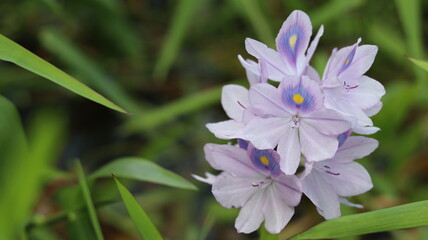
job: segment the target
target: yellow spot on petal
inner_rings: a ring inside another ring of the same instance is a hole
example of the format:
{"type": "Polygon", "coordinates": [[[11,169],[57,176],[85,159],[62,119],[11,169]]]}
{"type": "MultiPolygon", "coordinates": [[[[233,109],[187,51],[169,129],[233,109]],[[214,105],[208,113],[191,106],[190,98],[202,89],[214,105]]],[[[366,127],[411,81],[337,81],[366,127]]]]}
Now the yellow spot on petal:
{"type": "Polygon", "coordinates": [[[295,45],[297,41],[297,36],[298,35],[294,34],[289,38],[289,43],[290,47],[294,50],[295,45]]]}
{"type": "Polygon", "coordinates": [[[261,156],[260,159],[260,161],[263,165],[268,166],[269,164],[269,159],[265,156],[261,156]]]}
{"type": "Polygon", "coordinates": [[[294,94],[293,97],[293,101],[298,104],[300,104],[304,101],[304,97],[299,94],[294,94]]]}
{"type": "Polygon", "coordinates": [[[345,65],[348,65],[350,61],[350,59],[348,58],[345,63],[345,65]]]}

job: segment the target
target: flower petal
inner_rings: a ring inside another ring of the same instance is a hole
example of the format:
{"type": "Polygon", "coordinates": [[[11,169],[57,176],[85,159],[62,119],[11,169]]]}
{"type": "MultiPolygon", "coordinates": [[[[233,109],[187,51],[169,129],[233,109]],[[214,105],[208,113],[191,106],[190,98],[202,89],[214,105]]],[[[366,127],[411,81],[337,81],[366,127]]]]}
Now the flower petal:
{"type": "Polygon", "coordinates": [[[224,121],[216,123],[212,123],[206,124],[206,126],[209,130],[211,132],[218,138],[223,139],[230,139],[243,138],[243,130],[245,129],[245,125],[243,123],[233,120],[226,120],[228,121],[224,121]]]}
{"type": "Polygon", "coordinates": [[[315,80],[318,84],[321,84],[321,80],[319,75],[317,71],[311,66],[308,66],[303,74],[304,75],[308,76],[311,80],[315,80]]]}
{"type": "Polygon", "coordinates": [[[349,90],[346,97],[350,99],[355,105],[362,109],[368,109],[374,106],[379,103],[381,98],[385,93],[385,89],[382,84],[375,80],[371,78],[366,76],[362,76],[359,80],[358,87],[349,90]]]}
{"type": "Polygon", "coordinates": [[[236,177],[228,173],[221,173],[217,178],[212,187],[212,192],[217,201],[223,206],[227,208],[239,208],[245,205],[251,197],[253,197],[255,193],[261,190],[256,187],[253,187],[251,183],[254,182],[259,182],[265,179],[263,177],[247,178],[236,177]]]}
{"type": "Polygon", "coordinates": [[[312,34],[312,25],[310,20],[307,14],[298,10],[294,10],[285,21],[282,26],[276,39],[276,45],[279,52],[283,60],[286,64],[292,71],[293,75],[299,75],[303,72],[304,68],[305,61],[305,57],[304,53],[308,47],[309,41],[312,34]]]}
{"type": "Polygon", "coordinates": [[[266,118],[254,117],[248,124],[245,128],[244,133],[245,139],[249,140],[256,148],[261,149],[273,149],[278,143],[286,128],[287,128],[286,121],[284,118],[276,117],[266,118]]]}
{"type": "Polygon", "coordinates": [[[319,172],[314,170],[302,180],[303,192],[315,205],[322,216],[327,219],[330,219],[338,217],[341,215],[339,199],[337,195],[333,190],[330,185],[326,183],[324,179],[321,177],[319,172]]]}
{"type": "Polygon", "coordinates": [[[350,129],[351,124],[343,118],[340,114],[333,110],[327,109],[321,109],[321,110],[311,113],[305,116],[303,120],[305,124],[309,124],[320,132],[327,135],[336,135],[344,132],[350,129]]]}
{"type": "Polygon", "coordinates": [[[206,177],[205,178],[194,174],[191,174],[193,178],[194,178],[199,181],[202,182],[212,185],[217,179],[217,176],[214,175],[210,173],[206,172],[205,175],[206,177]]]}
{"type": "Polygon", "coordinates": [[[378,50],[378,47],[374,45],[362,45],[357,48],[354,56],[352,61],[347,69],[340,74],[340,78],[343,79],[353,79],[357,78],[365,73],[366,73],[373,63],[378,50]]]}
{"type": "Polygon", "coordinates": [[[247,202],[241,209],[237,218],[235,222],[235,227],[239,233],[250,233],[257,230],[260,226],[263,220],[264,216],[263,212],[263,208],[265,197],[265,189],[259,189],[247,202]]]}
{"type": "Polygon", "coordinates": [[[333,157],[336,152],[338,148],[338,141],[336,136],[328,136],[321,133],[310,125],[302,121],[299,128],[300,140],[301,151],[308,161],[312,162],[313,161],[320,161],[328,159],[333,157]]]}
{"type": "Polygon", "coordinates": [[[378,141],[374,139],[361,136],[349,136],[346,140],[338,150],[334,157],[330,161],[339,162],[348,162],[352,161],[356,159],[360,159],[372,153],[378,146],[378,141]]]}
{"type": "Polygon", "coordinates": [[[315,37],[311,43],[307,51],[305,62],[305,66],[309,66],[309,61],[310,61],[312,57],[314,52],[315,52],[317,46],[320,38],[323,34],[324,33],[324,29],[323,25],[321,25],[315,37]]]}
{"type": "Polygon", "coordinates": [[[267,62],[263,59],[259,59],[259,63],[257,63],[249,59],[244,60],[241,55],[238,55],[238,58],[244,68],[245,68],[247,77],[251,86],[257,83],[266,82],[268,78],[275,81],[281,81],[284,76],[282,73],[276,72],[269,72],[267,62]]]}
{"type": "Polygon", "coordinates": [[[282,199],[288,206],[296,206],[300,203],[302,191],[302,184],[299,178],[294,175],[287,175],[283,174],[276,178],[275,177],[275,182],[272,184],[275,185],[278,189],[278,194],[282,199]]]}
{"type": "Polygon", "coordinates": [[[228,145],[210,144],[206,144],[204,147],[205,155],[206,159],[214,169],[218,170],[222,170],[237,176],[246,177],[254,177],[263,176],[259,171],[255,169],[247,155],[246,150],[240,148],[235,146],[228,145]]]}
{"type": "Polygon", "coordinates": [[[294,208],[289,206],[282,201],[280,190],[275,187],[277,186],[273,185],[266,189],[265,196],[265,200],[263,208],[265,222],[265,226],[266,230],[272,234],[278,234],[287,224],[290,220],[294,213],[294,208]]]}
{"type": "Polygon", "coordinates": [[[316,82],[310,79],[306,75],[301,77],[293,77],[285,78],[283,82],[279,86],[279,90],[283,104],[289,112],[294,113],[299,112],[304,113],[308,113],[316,110],[323,106],[323,95],[320,88],[320,85],[316,82]]]}
{"type": "Polygon", "coordinates": [[[245,38],[245,45],[247,52],[258,59],[263,59],[267,62],[268,78],[273,80],[275,80],[271,77],[281,75],[288,75],[292,74],[292,70],[283,61],[279,53],[273,49],[269,48],[264,44],[260,42],[250,38],[245,38]]]}
{"type": "Polygon", "coordinates": [[[245,109],[249,104],[248,95],[248,90],[244,87],[237,85],[232,84],[223,86],[222,91],[221,102],[224,109],[226,113],[230,118],[238,121],[242,120],[245,109]]]}
{"type": "Polygon", "coordinates": [[[287,111],[281,99],[278,89],[271,85],[267,83],[261,83],[252,86],[249,91],[249,98],[251,105],[252,110],[256,111],[257,115],[286,116],[291,115],[287,111]]]}
{"type": "Polygon", "coordinates": [[[300,162],[301,148],[298,135],[298,129],[288,126],[283,133],[276,133],[281,136],[279,141],[277,150],[281,158],[280,166],[282,171],[286,174],[290,175],[295,174],[300,162]]]}
{"type": "Polygon", "coordinates": [[[329,183],[329,184],[339,196],[349,197],[361,194],[370,190],[373,186],[370,176],[367,171],[363,166],[358,163],[353,161],[345,164],[328,164],[330,170],[336,174],[330,174],[326,173],[321,175],[325,181],[329,183]]]}

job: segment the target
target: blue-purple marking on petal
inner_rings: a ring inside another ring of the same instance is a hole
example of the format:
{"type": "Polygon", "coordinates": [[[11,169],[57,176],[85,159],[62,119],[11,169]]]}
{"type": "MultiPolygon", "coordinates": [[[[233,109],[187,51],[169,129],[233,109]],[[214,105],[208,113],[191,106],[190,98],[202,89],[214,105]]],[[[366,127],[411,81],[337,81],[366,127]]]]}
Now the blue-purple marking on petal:
{"type": "Polygon", "coordinates": [[[243,139],[240,139],[240,137],[237,141],[240,148],[247,150],[249,143],[249,142],[243,139]]]}
{"type": "Polygon", "coordinates": [[[276,177],[282,174],[282,172],[280,169],[279,162],[280,158],[278,154],[273,150],[259,150],[255,148],[250,148],[250,153],[249,151],[250,158],[254,166],[258,169],[264,171],[269,171],[272,177],[276,177]]]}
{"type": "Polygon", "coordinates": [[[348,137],[349,137],[352,131],[350,130],[347,131],[339,135],[338,136],[337,138],[339,143],[338,147],[340,148],[348,137]]]}
{"type": "Polygon", "coordinates": [[[302,40],[304,34],[301,27],[300,26],[296,24],[288,29],[286,33],[282,34],[279,40],[279,46],[278,47],[280,51],[280,55],[281,54],[286,56],[282,56],[285,57],[289,60],[292,65],[292,66],[296,66],[297,57],[297,53],[299,50],[301,46],[301,38],[302,40]]]}
{"type": "Polygon", "coordinates": [[[294,86],[289,86],[288,88],[284,88],[282,94],[282,100],[284,104],[292,108],[306,112],[313,110],[314,110],[316,104],[315,103],[315,99],[313,95],[299,83],[298,85],[294,86]]]}
{"type": "Polygon", "coordinates": [[[354,47],[346,59],[340,71],[339,70],[339,74],[346,70],[351,64],[355,55],[358,45],[355,45],[354,47]]]}

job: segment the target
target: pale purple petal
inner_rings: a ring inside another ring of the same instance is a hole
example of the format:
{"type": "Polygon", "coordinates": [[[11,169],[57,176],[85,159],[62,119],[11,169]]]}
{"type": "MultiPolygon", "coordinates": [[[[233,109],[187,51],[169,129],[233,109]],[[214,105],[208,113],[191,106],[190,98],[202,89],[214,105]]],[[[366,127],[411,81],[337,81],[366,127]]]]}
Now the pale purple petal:
{"type": "Polygon", "coordinates": [[[309,114],[305,116],[303,120],[305,123],[310,125],[317,130],[322,133],[328,135],[336,135],[344,132],[350,129],[351,125],[348,121],[343,118],[340,114],[333,110],[327,109],[324,108],[318,111],[309,114]]]}
{"type": "Polygon", "coordinates": [[[370,117],[375,115],[380,111],[383,106],[383,103],[382,102],[378,102],[377,104],[372,107],[368,109],[364,109],[364,111],[367,115],[368,116],[370,117]]]}
{"type": "Polygon", "coordinates": [[[232,119],[239,121],[241,121],[245,110],[245,107],[249,105],[248,94],[248,90],[242,86],[230,84],[223,86],[222,91],[221,102],[224,109],[227,115],[232,119]]]}
{"type": "Polygon", "coordinates": [[[362,205],[353,203],[348,200],[349,199],[343,198],[339,198],[340,203],[341,203],[348,206],[356,208],[363,208],[364,206],[362,205]]]}
{"type": "Polygon", "coordinates": [[[251,86],[252,85],[258,83],[259,83],[260,77],[260,75],[258,63],[255,62],[255,61],[248,59],[244,60],[241,55],[238,55],[238,58],[240,62],[245,69],[247,78],[251,86]]]}
{"type": "Polygon", "coordinates": [[[280,92],[282,101],[284,106],[289,110],[287,111],[294,113],[299,112],[304,113],[308,113],[316,110],[323,106],[323,95],[320,88],[319,84],[305,76],[299,77],[301,78],[295,77],[285,78],[278,88],[280,92]]]}
{"type": "Polygon", "coordinates": [[[275,187],[275,184],[265,190],[265,199],[266,197],[263,208],[265,222],[265,226],[266,230],[272,234],[278,234],[287,224],[290,220],[294,213],[294,208],[289,206],[283,202],[280,196],[281,193],[280,190],[275,187]]]}
{"type": "Polygon", "coordinates": [[[258,170],[255,169],[251,162],[248,158],[246,150],[240,148],[235,146],[228,145],[210,144],[205,144],[204,149],[206,159],[214,169],[218,170],[222,170],[233,174],[237,176],[246,177],[257,177],[261,175],[258,170]]]}
{"type": "Polygon", "coordinates": [[[336,58],[337,50],[338,52],[337,48],[334,48],[332,51],[331,55],[328,60],[324,71],[323,76],[322,78],[323,82],[327,80],[333,75],[329,73],[333,72],[332,71],[333,65],[332,67],[332,62],[334,62],[336,58]]]}
{"type": "Polygon", "coordinates": [[[262,115],[281,116],[287,117],[291,115],[287,110],[282,101],[278,89],[271,85],[266,83],[261,83],[252,86],[249,91],[249,98],[251,105],[251,109],[259,115],[264,116],[262,115]]]}
{"type": "Polygon", "coordinates": [[[260,42],[250,38],[245,38],[245,46],[248,53],[252,55],[258,59],[263,59],[266,61],[267,65],[269,79],[275,80],[270,76],[285,75],[289,75],[293,73],[292,69],[287,65],[283,61],[279,53],[276,51],[267,47],[266,45],[260,42]]]}
{"type": "Polygon", "coordinates": [[[223,139],[230,139],[243,138],[243,132],[246,126],[242,123],[234,120],[226,120],[228,121],[224,121],[216,123],[212,123],[206,124],[206,126],[209,130],[211,132],[218,138],[223,139]]]}
{"type": "Polygon", "coordinates": [[[315,52],[317,46],[320,38],[323,34],[324,32],[324,28],[322,24],[318,31],[315,37],[311,43],[307,51],[305,62],[305,67],[310,65],[309,64],[309,63],[312,57],[314,52],[315,52]]]}
{"type": "Polygon", "coordinates": [[[284,173],[280,170],[280,157],[278,153],[272,149],[259,149],[255,148],[252,144],[249,144],[248,149],[247,147],[248,156],[251,161],[256,168],[261,171],[273,177],[276,177],[284,173]]]}
{"type": "Polygon", "coordinates": [[[214,175],[210,173],[206,172],[205,175],[206,177],[204,178],[200,176],[193,174],[191,174],[192,177],[201,182],[203,182],[211,185],[217,180],[217,176],[214,175]]]}
{"type": "Polygon", "coordinates": [[[283,60],[289,68],[293,70],[294,75],[299,75],[303,72],[304,68],[305,60],[305,53],[308,47],[310,38],[312,34],[312,25],[309,18],[307,14],[298,10],[294,10],[285,21],[282,26],[276,39],[276,45],[279,52],[283,60]]]}
{"type": "Polygon", "coordinates": [[[358,134],[366,135],[370,135],[375,133],[379,131],[380,129],[381,128],[370,126],[361,126],[357,125],[352,127],[352,131],[358,134]]]}
{"type": "Polygon", "coordinates": [[[385,94],[385,90],[382,84],[375,80],[371,78],[366,76],[362,76],[359,80],[358,87],[351,89],[347,92],[346,97],[351,101],[357,106],[362,109],[368,109],[374,106],[380,102],[381,97],[385,94]]]}
{"type": "Polygon", "coordinates": [[[322,175],[326,182],[328,182],[330,185],[339,196],[343,196],[348,197],[358,195],[362,193],[366,192],[372,188],[373,186],[370,176],[367,171],[363,166],[356,162],[351,162],[344,164],[328,164],[330,171],[336,174],[324,174],[322,175]]]}
{"type": "Polygon", "coordinates": [[[255,117],[249,122],[244,131],[245,139],[249,140],[256,148],[261,149],[273,149],[278,143],[281,137],[284,133],[287,128],[292,128],[289,123],[287,127],[287,121],[283,118],[277,117],[265,118],[255,117]]]}
{"type": "Polygon", "coordinates": [[[378,47],[373,45],[362,45],[357,48],[354,56],[352,61],[347,69],[341,73],[340,78],[345,80],[348,79],[354,79],[366,73],[373,63],[378,50],[378,47]]]}
{"type": "Polygon", "coordinates": [[[321,80],[319,75],[318,73],[313,67],[309,66],[308,66],[303,74],[304,75],[308,76],[310,79],[314,80],[319,84],[321,84],[321,80]]]}
{"type": "Polygon", "coordinates": [[[264,218],[263,209],[265,198],[265,189],[258,190],[247,202],[241,209],[237,218],[235,222],[235,227],[239,233],[250,233],[257,230],[260,226],[264,218]]]}
{"type": "Polygon", "coordinates": [[[296,206],[300,203],[302,191],[302,184],[299,178],[294,175],[285,175],[283,174],[276,178],[275,177],[275,182],[273,184],[278,190],[278,196],[289,206],[296,206]]]}
{"type": "Polygon", "coordinates": [[[265,179],[263,177],[245,178],[237,177],[227,173],[221,173],[217,178],[212,187],[212,192],[217,201],[223,206],[227,208],[239,208],[244,206],[252,196],[253,197],[257,192],[261,190],[251,185],[252,182],[259,182],[265,179]]]}
{"type": "Polygon", "coordinates": [[[286,174],[291,175],[295,173],[299,165],[301,152],[299,139],[298,132],[298,128],[293,128],[289,126],[281,133],[276,132],[281,137],[279,141],[277,150],[281,158],[280,166],[282,171],[286,174]]]}
{"type": "Polygon", "coordinates": [[[338,148],[338,141],[336,136],[328,136],[321,133],[310,125],[302,121],[299,128],[300,140],[301,151],[308,161],[312,162],[313,161],[319,161],[328,159],[333,157],[336,152],[338,148]]]}
{"type": "Polygon", "coordinates": [[[334,158],[330,161],[339,162],[349,162],[356,159],[360,159],[372,153],[378,146],[378,141],[374,139],[361,136],[349,136],[346,140],[338,150],[334,158]]]}
{"type": "Polygon", "coordinates": [[[322,216],[327,219],[330,219],[338,217],[341,215],[339,199],[337,195],[334,191],[329,184],[326,183],[318,171],[314,171],[308,175],[302,180],[303,192],[315,205],[322,216]]]}
{"type": "MultiPolygon", "coordinates": [[[[361,39],[358,39],[357,43],[351,46],[345,47],[340,49],[332,55],[328,63],[328,68],[326,68],[326,71],[324,75],[323,79],[333,79],[339,77],[340,77],[341,73],[345,71],[352,63],[353,59],[355,56],[356,50],[361,39]]],[[[353,76],[353,78],[349,79],[343,79],[349,83],[353,82],[354,78],[358,78],[362,75],[357,75],[359,76],[353,76]]],[[[341,79],[343,85],[343,80],[341,77],[341,79]]]]}

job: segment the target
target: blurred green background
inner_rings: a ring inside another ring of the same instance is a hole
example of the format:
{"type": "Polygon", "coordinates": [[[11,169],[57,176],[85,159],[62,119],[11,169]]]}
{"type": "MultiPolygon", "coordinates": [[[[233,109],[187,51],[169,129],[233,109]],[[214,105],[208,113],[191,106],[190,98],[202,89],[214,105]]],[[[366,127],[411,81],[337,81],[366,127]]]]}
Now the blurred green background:
{"type": "MultiPolygon", "coordinates": [[[[384,84],[388,93],[383,97],[384,108],[372,120],[383,130],[372,136],[380,142],[379,150],[360,162],[368,168],[374,183],[374,190],[350,200],[365,205],[363,210],[342,207],[344,215],[428,199],[428,74],[411,63],[405,56],[426,60],[426,42],[428,31],[428,0],[332,0],[328,1],[302,0],[123,0],[1,0],[0,5],[0,33],[13,40],[86,84],[132,113],[124,115],[82,98],[32,73],[5,62],[0,63],[0,93],[18,107],[19,114],[0,121],[17,121],[20,116],[24,128],[10,134],[17,142],[24,131],[27,135],[32,158],[18,164],[19,171],[9,167],[10,148],[4,147],[0,152],[0,185],[9,187],[16,201],[0,207],[20,209],[28,239],[43,240],[69,239],[84,240],[94,238],[87,214],[81,210],[82,200],[76,194],[77,181],[73,159],[79,158],[88,175],[106,163],[123,156],[137,156],[147,159],[175,172],[196,184],[200,191],[190,191],[134,181],[125,181],[166,239],[258,239],[258,234],[237,234],[233,224],[237,211],[222,208],[210,193],[210,186],[192,180],[191,175],[212,171],[204,159],[203,144],[210,142],[222,143],[205,128],[204,124],[227,119],[220,105],[221,86],[230,83],[247,84],[244,70],[237,59],[238,54],[249,57],[244,48],[245,37],[251,37],[274,47],[274,39],[284,20],[295,9],[304,10],[311,18],[315,31],[324,23],[325,31],[311,64],[321,73],[333,48],[351,45],[361,36],[364,44],[379,45],[378,55],[368,75],[384,84]]],[[[112,179],[93,182],[91,188],[105,238],[111,240],[140,239],[127,213],[112,179]]],[[[323,221],[307,198],[303,198],[293,219],[280,236],[285,238],[323,221]]],[[[427,227],[366,235],[349,239],[428,239],[427,227]]],[[[5,135],[0,140],[3,144],[13,140],[5,135]]]]}

